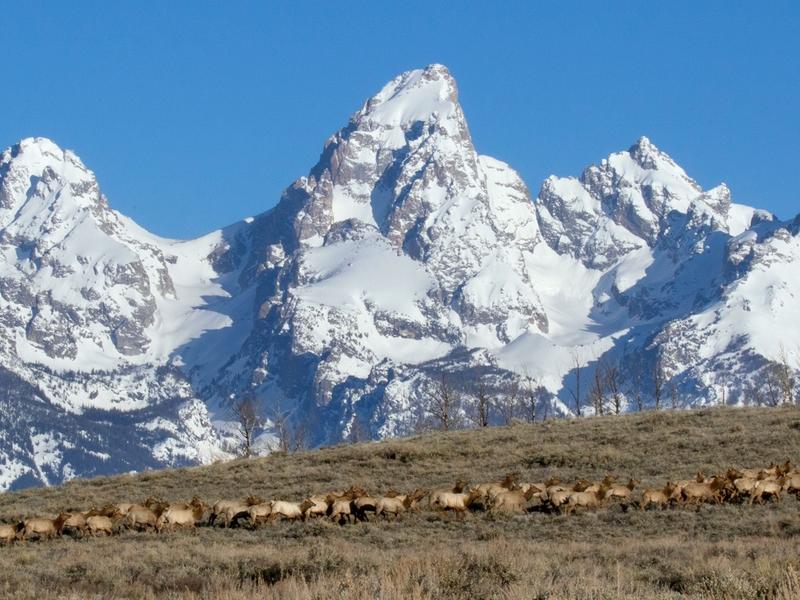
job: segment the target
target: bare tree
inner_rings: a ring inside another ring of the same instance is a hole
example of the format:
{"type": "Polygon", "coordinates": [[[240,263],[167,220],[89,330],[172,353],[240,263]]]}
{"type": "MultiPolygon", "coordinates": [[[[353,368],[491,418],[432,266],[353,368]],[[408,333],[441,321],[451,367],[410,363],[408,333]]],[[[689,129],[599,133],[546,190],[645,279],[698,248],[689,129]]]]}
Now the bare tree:
{"type": "Polygon", "coordinates": [[[660,410],[661,402],[666,381],[666,375],[663,366],[661,354],[659,353],[654,364],[653,371],[653,381],[654,391],[655,409],[656,411],[660,410]]]}
{"type": "Polygon", "coordinates": [[[795,376],[792,368],[789,364],[788,356],[784,345],[781,343],[779,348],[778,361],[776,368],[776,375],[777,381],[781,394],[781,400],[782,404],[794,404],[794,398],[795,376]]]}
{"type": "Polygon", "coordinates": [[[260,413],[257,403],[254,397],[247,395],[240,400],[234,403],[231,408],[231,414],[237,424],[237,430],[240,440],[238,452],[240,456],[247,458],[253,456],[253,445],[257,430],[263,426],[264,420],[260,413]]]}
{"type": "Polygon", "coordinates": [[[579,351],[575,348],[572,353],[572,357],[575,373],[575,389],[569,389],[569,392],[572,397],[575,404],[577,418],[582,416],[581,397],[581,368],[582,368],[579,351]]]}
{"type": "Polygon", "coordinates": [[[780,402],[781,396],[780,385],[778,379],[776,364],[769,364],[764,371],[764,380],[766,391],[766,397],[767,403],[771,406],[777,406],[780,402]]]}
{"type": "Polygon", "coordinates": [[[474,423],[477,427],[488,427],[490,420],[490,414],[491,402],[489,394],[486,388],[486,384],[483,380],[479,380],[476,394],[477,398],[472,419],[474,423]]]}
{"type": "Polygon", "coordinates": [[[673,382],[669,385],[671,405],[672,410],[676,410],[678,407],[678,396],[677,385],[673,382]]]}
{"type": "Polygon", "coordinates": [[[639,362],[634,367],[632,371],[631,382],[632,390],[632,394],[634,397],[638,412],[642,412],[644,407],[643,396],[644,373],[641,362],[639,362]]]}
{"type": "Polygon", "coordinates": [[[442,371],[440,379],[433,392],[429,407],[429,411],[431,415],[438,424],[438,428],[447,431],[455,427],[457,419],[457,413],[459,401],[456,392],[448,382],[446,374],[442,371]]]}
{"type": "Polygon", "coordinates": [[[602,366],[598,363],[594,371],[591,387],[589,393],[594,410],[596,415],[603,415],[604,411],[605,397],[605,384],[602,371],[602,366]]]}
{"type": "Polygon", "coordinates": [[[291,411],[283,410],[277,405],[269,411],[269,416],[276,438],[270,449],[275,452],[288,453],[296,452],[305,448],[307,444],[307,431],[305,423],[292,424],[291,411]]]}
{"type": "Polygon", "coordinates": [[[522,407],[524,416],[527,421],[531,423],[536,422],[537,412],[537,404],[543,392],[544,388],[539,383],[537,379],[533,377],[526,371],[525,374],[525,389],[522,395],[522,407]]]}
{"type": "Polygon", "coordinates": [[[763,406],[764,402],[764,396],[759,386],[754,382],[750,382],[747,387],[745,394],[751,398],[750,404],[754,404],[759,407],[763,406]]]}
{"type": "Polygon", "coordinates": [[[606,385],[611,398],[613,410],[615,415],[619,415],[621,413],[623,401],[623,395],[620,389],[620,378],[619,369],[616,364],[609,363],[605,363],[604,368],[604,372],[606,385]]]}
{"type": "Polygon", "coordinates": [[[308,433],[305,421],[296,425],[290,433],[290,437],[288,446],[290,452],[298,452],[307,448],[308,443],[307,436],[308,433]]]}
{"type": "Polygon", "coordinates": [[[500,397],[497,402],[497,407],[500,413],[502,420],[505,425],[511,425],[516,416],[519,401],[520,387],[519,379],[515,376],[511,381],[509,386],[507,392],[500,397]]]}
{"type": "Polygon", "coordinates": [[[270,417],[276,437],[276,442],[271,449],[279,452],[288,453],[290,449],[291,444],[289,424],[289,412],[283,411],[279,407],[270,411],[270,417]]]}

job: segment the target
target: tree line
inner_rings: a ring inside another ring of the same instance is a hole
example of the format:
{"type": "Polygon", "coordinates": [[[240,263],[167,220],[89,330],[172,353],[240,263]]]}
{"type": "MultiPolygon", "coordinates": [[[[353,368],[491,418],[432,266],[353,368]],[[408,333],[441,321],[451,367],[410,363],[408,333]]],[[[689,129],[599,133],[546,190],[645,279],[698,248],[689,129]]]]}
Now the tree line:
{"type": "MultiPolygon", "coordinates": [[[[430,378],[423,391],[425,409],[414,429],[420,432],[432,429],[446,431],[471,427],[481,428],[493,425],[508,425],[516,421],[531,423],[558,416],[554,408],[558,397],[530,373],[492,372],[477,367],[473,373],[449,373],[443,370],[430,378]]],[[[577,350],[571,354],[572,377],[565,387],[570,411],[580,419],[590,408],[593,415],[618,415],[630,411],[677,409],[682,405],[682,395],[676,382],[670,377],[662,355],[658,354],[649,361],[642,357],[624,362],[603,358],[596,360],[591,372],[577,350]]],[[[231,451],[242,458],[254,455],[256,438],[269,423],[274,438],[267,450],[288,453],[304,449],[308,446],[308,429],[305,423],[291,418],[291,412],[282,409],[277,403],[264,409],[253,395],[246,395],[231,404],[230,415],[235,425],[236,441],[231,451]]],[[[746,404],[761,406],[776,406],[796,403],[797,376],[785,349],[781,344],[777,361],[766,363],[757,377],[739,387],[739,393],[744,395],[746,404]]],[[[372,439],[369,429],[354,416],[346,441],[355,443],[372,439]]],[[[722,376],[714,384],[717,402],[725,406],[731,399],[729,383],[722,376]]]]}

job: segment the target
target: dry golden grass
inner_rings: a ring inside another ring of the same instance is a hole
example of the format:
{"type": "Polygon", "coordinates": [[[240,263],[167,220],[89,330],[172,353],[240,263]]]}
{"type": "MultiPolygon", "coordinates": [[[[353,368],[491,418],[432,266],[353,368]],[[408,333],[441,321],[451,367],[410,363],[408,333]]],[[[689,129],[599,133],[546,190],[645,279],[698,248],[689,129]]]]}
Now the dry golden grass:
{"type": "MultiPolygon", "coordinates": [[[[474,512],[464,519],[423,510],[395,522],[374,521],[341,527],[328,522],[278,523],[254,531],[209,529],[165,535],[127,533],[110,539],[21,543],[0,550],[0,595],[18,598],[215,598],[242,599],[260,597],[291,598],[758,598],[782,600],[800,597],[800,502],[789,496],[782,504],[703,506],[698,510],[644,511],[612,507],[569,517],[538,513],[503,518],[474,512]]],[[[0,517],[9,520],[155,495],[177,500],[197,494],[207,500],[255,495],[298,500],[311,493],[358,484],[372,491],[449,485],[459,477],[475,482],[493,480],[507,472],[518,471],[523,480],[593,478],[609,473],[641,479],[643,485],[661,485],[666,479],[687,478],[699,470],[710,472],[800,458],[800,411],[793,408],[650,413],[456,432],[216,464],[212,466],[70,482],[58,488],[30,490],[0,496],[0,517]]]]}

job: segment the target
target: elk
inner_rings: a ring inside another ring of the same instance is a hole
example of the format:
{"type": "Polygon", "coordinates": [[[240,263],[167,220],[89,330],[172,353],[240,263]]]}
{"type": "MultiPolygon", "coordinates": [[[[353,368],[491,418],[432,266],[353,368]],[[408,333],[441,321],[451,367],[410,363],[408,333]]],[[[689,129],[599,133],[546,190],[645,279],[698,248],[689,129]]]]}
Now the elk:
{"type": "Polygon", "coordinates": [[[425,495],[424,491],[418,489],[407,495],[385,496],[378,499],[376,506],[376,515],[392,515],[396,518],[401,514],[412,509],[416,504],[425,495]]]}
{"type": "Polygon", "coordinates": [[[559,486],[550,486],[541,497],[542,501],[548,503],[552,509],[557,509],[567,503],[568,500],[571,494],[576,493],[571,490],[564,489],[559,486]]]}
{"type": "Polygon", "coordinates": [[[464,489],[467,487],[467,483],[460,479],[451,489],[437,490],[432,491],[429,496],[428,503],[430,508],[433,508],[441,504],[441,497],[448,494],[459,494],[464,493],[464,489]]]}
{"type": "Polygon", "coordinates": [[[253,528],[255,528],[268,521],[272,511],[271,503],[267,502],[251,505],[248,509],[248,514],[253,528]]]}
{"type": "Polygon", "coordinates": [[[132,530],[146,531],[150,530],[157,531],[157,515],[149,508],[137,506],[132,506],[125,515],[124,520],[125,526],[132,530]]]}
{"type": "MultiPolygon", "coordinates": [[[[714,476],[710,481],[706,482],[704,477],[702,483],[698,481],[691,482],[684,486],[681,491],[681,499],[685,505],[691,504],[695,504],[708,501],[712,501],[718,504],[722,501],[721,492],[726,485],[724,479],[714,476]]],[[[697,474],[699,479],[702,474],[697,474]]]]}
{"type": "Polygon", "coordinates": [[[220,525],[223,527],[230,527],[236,524],[240,518],[245,516],[249,517],[249,508],[254,505],[263,504],[264,500],[258,497],[250,496],[244,502],[233,500],[221,500],[215,503],[211,510],[208,521],[209,525],[220,525]]]}
{"type": "Polygon", "coordinates": [[[518,490],[508,490],[498,493],[494,498],[491,508],[492,512],[523,512],[527,503],[533,496],[537,488],[529,487],[525,492],[518,490]]]}
{"type": "Polygon", "coordinates": [[[507,474],[502,481],[478,484],[470,489],[476,494],[478,498],[491,502],[495,496],[506,491],[515,489],[517,486],[518,474],[507,474]]]}
{"type": "Polygon", "coordinates": [[[199,498],[195,497],[189,505],[185,504],[171,505],[164,510],[158,518],[156,524],[156,528],[159,532],[165,529],[173,530],[179,527],[194,528],[198,522],[202,520],[207,507],[199,498]]]}
{"type": "Polygon", "coordinates": [[[784,491],[795,494],[800,493],[800,473],[795,472],[791,472],[784,477],[784,491]]]}
{"type": "Polygon", "coordinates": [[[464,515],[469,508],[481,497],[479,493],[475,492],[448,492],[438,491],[434,499],[433,495],[429,506],[443,510],[456,512],[457,514],[464,515]]]}
{"type": "Polygon", "coordinates": [[[290,502],[274,500],[270,502],[270,512],[268,520],[275,520],[279,518],[290,520],[303,519],[303,513],[299,504],[290,502]]]}
{"type": "Polygon", "coordinates": [[[601,488],[600,491],[594,492],[585,491],[583,492],[572,492],[568,497],[565,507],[565,514],[569,515],[579,507],[586,508],[595,508],[599,507],[605,495],[605,488],[601,488]]]}
{"type": "Polygon", "coordinates": [[[18,529],[18,525],[0,524],[0,540],[6,544],[10,544],[14,542],[17,538],[18,529]]]}
{"type": "Polygon", "coordinates": [[[301,511],[303,512],[304,520],[314,517],[323,516],[328,512],[328,503],[325,497],[319,496],[311,496],[300,505],[301,511]]]}
{"type": "Polygon", "coordinates": [[[45,539],[49,539],[57,535],[59,528],[61,524],[59,520],[53,520],[45,518],[32,518],[24,521],[22,525],[21,530],[18,534],[18,539],[28,540],[34,537],[40,540],[45,539]]]}
{"type": "Polygon", "coordinates": [[[352,506],[353,513],[359,520],[366,521],[367,519],[366,512],[374,512],[375,514],[378,500],[375,498],[365,494],[366,495],[361,495],[353,499],[352,506]]]}
{"type": "Polygon", "coordinates": [[[332,521],[337,521],[341,524],[356,519],[358,510],[355,506],[355,499],[366,495],[364,491],[359,488],[351,487],[348,491],[341,495],[329,494],[326,499],[328,506],[327,514],[332,521]]]}
{"type": "Polygon", "coordinates": [[[543,484],[526,483],[520,485],[520,490],[524,493],[529,492],[527,491],[532,490],[532,498],[537,497],[541,497],[545,490],[545,485],[543,484]]]}
{"type": "MultiPolygon", "coordinates": [[[[82,536],[87,526],[86,515],[79,512],[77,513],[61,513],[57,519],[59,525],[58,534],[78,537],[82,536]]],[[[87,515],[92,514],[91,510],[87,515]]]]}
{"type": "Polygon", "coordinates": [[[748,504],[752,505],[756,500],[761,504],[765,495],[770,497],[780,504],[781,498],[780,494],[783,489],[785,482],[785,478],[781,477],[780,479],[767,479],[759,481],[758,482],[752,491],[750,497],[748,504]]]}
{"type": "Polygon", "coordinates": [[[605,494],[605,498],[609,500],[618,499],[626,501],[626,502],[630,500],[632,492],[639,482],[633,479],[629,479],[629,482],[625,485],[612,485],[608,487],[605,494]]]}
{"type": "Polygon", "coordinates": [[[651,504],[662,507],[662,509],[666,507],[673,493],[675,486],[672,482],[668,482],[662,490],[658,490],[650,488],[643,490],[642,497],[639,504],[641,510],[645,510],[651,504]]]}
{"type": "Polygon", "coordinates": [[[743,498],[746,496],[751,496],[759,480],[748,477],[737,477],[731,480],[731,473],[729,472],[728,477],[731,483],[733,489],[732,493],[732,497],[737,498],[743,498]]]}
{"type": "Polygon", "coordinates": [[[602,480],[598,481],[590,482],[583,480],[576,483],[573,487],[573,491],[580,492],[599,492],[602,487],[610,488],[615,485],[616,478],[612,475],[606,474],[602,480]]]}
{"type": "Polygon", "coordinates": [[[92,537],[95,537],[101,533],[109,536],[113,534],[113,522],[111,518],[103,515],[94,515],[88,517],[86,520],[86,528],[92,537]]]}

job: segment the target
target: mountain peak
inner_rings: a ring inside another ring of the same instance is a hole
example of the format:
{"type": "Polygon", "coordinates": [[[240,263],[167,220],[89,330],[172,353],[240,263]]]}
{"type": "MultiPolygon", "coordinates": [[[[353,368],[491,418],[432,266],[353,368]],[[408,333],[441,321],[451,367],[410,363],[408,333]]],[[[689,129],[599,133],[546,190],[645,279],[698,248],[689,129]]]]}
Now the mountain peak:
{"type": "Polygon", "coordinates": [[[72,151],[61,147],[54,141],[46,137],[29,137],[21,140],[16,144],[5,149],[0,155],[0,161],[4,164],[14,163],[18,165],[22,165],[33,174],[48,166],[53,168],[66,163],[84,173],[89,172],[78,156],[72,151]]]}
{"type": "Polygon", "coordinates": [[[659,163],[663,162],[665,158],[671,163],[674,163],[669,157],[653,144],[649,138],[645,136],[641,136],[629,149],[628,151],[631,156],[642,168],[649,169],[659,169],[659,163]]]}
{"type": "MultiPolygon", "coordinates": [[[[0,153],[0,209],[17,209],[31,199],[33,190],[48,200],[47,205],[63,197],[55,191],[65,186],[75,186],[69,196],[79,196],[91,191],[92,204],[99,200],[96,183],[93,173],[84,165],[76,154],[69,150],[64,150],[51,140],[44,137],[28,137],[0,153]]],[[[12,212],[0,217],[0,226],[7,225],[5,218],[15,218],[12,212]]]]}
{"type": "Polygon", "coordinates": [[[64,151],[52,139],[45,137],[29,137],[23,139],[16,145],[19,149],[24,150],[34,148],[44,151],[59,153],[64,151]]]}
{"type": "Polygon", "coordinates": [[[57,144],[48,138],[42,137],[30,137],[20,140],[17,144],[5,149],[0,156],[0,162],[7,164],[13,162],[17,163],[36,164],[55,161],[59,162],[63,160],[65,153],[57,144]]]}
{"type": "Polygon", "coordinates": [[[458,105],[458,90],[455,80],[445,66],[438,64],[433,64],[424,68],[404,72],[393,79],[382,88],[380,92],[368,100],[356,116],[356,120],[376,123],[386,126],[396,126],[405,127],[417,122],[427,122],[433,119],[439,120],[448,118],[456,112],[458,105]]]}

